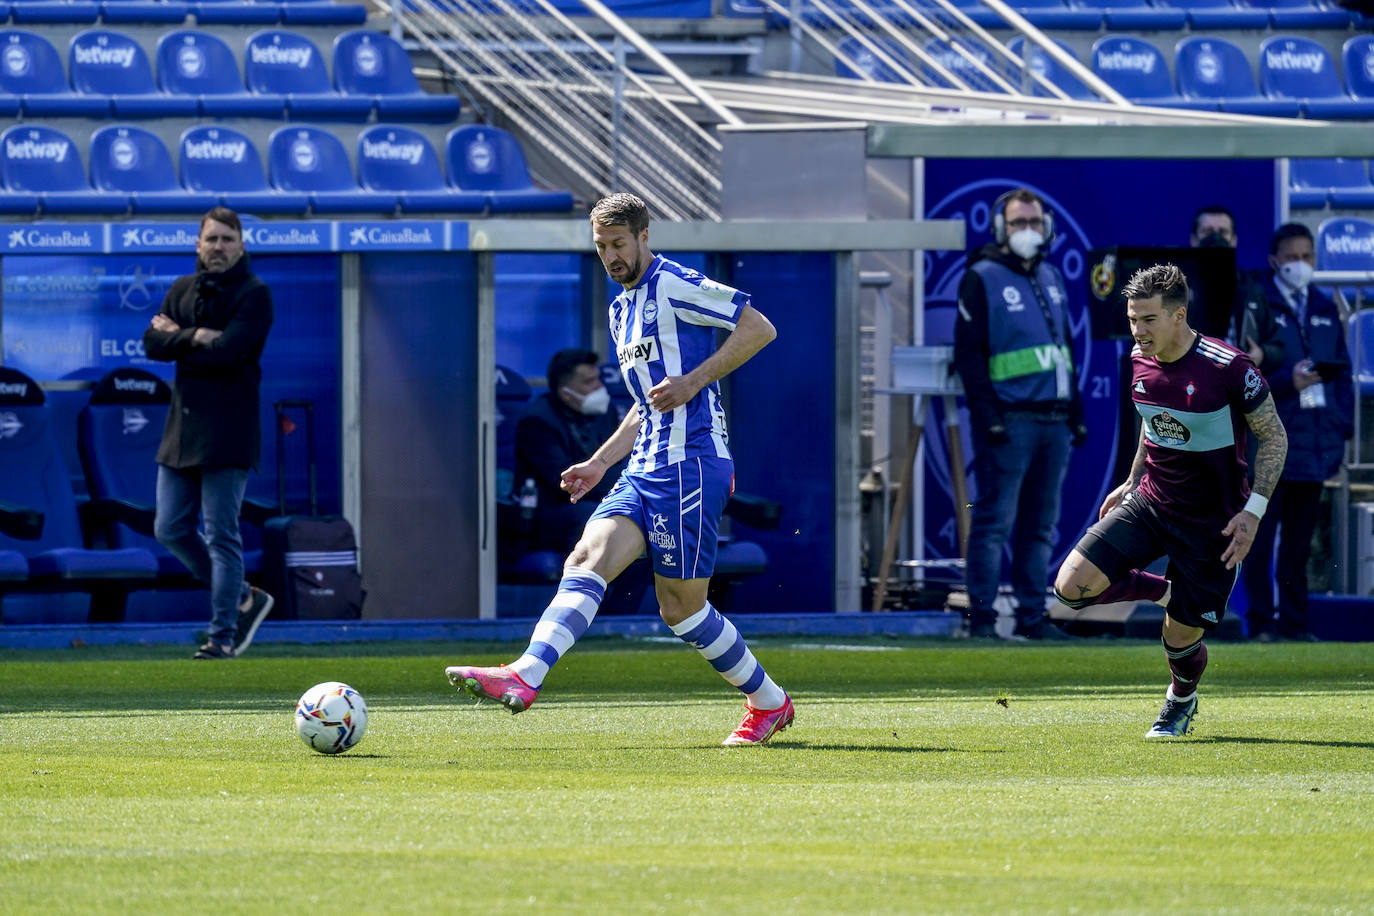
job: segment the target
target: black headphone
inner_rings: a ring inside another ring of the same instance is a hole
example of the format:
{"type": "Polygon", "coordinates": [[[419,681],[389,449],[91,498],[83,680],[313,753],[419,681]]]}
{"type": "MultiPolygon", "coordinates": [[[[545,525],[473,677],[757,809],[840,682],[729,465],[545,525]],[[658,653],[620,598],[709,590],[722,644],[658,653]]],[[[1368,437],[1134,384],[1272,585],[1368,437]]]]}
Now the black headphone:
{"type": "MultiPolygon", "coordinates": [[[[995,243],[1000,246],[1007,243],[1008,236],[1005,219],[1005,209],[1010,202],[1013,196],[1027,189],[1017,188],[1005,192],[997,198],[993,205],[993,234],[995,243]]],[[[1055,238],[1055,224],[1052,212],[1048,209],[1043,200],[1038,195],[1034,195],[1037,202],[1041,203],[1043,213],[1045,242],[1046,245],[1055,238]]]]}

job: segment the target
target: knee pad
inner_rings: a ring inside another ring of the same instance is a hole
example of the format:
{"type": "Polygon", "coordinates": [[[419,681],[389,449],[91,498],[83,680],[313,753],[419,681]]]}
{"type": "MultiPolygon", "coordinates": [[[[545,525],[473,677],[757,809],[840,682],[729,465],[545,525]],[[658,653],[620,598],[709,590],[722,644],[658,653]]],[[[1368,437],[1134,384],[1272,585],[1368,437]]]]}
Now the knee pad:
{"type": "Polygon", "coordinates": [[[1055,598],[1064,605],[1074,610],[1079,610],[1094,603],[1097,596],[1091,596],[1080,599],[1072,599],[1062,594],[1056,587],[1052,590],[1055,598]]]}

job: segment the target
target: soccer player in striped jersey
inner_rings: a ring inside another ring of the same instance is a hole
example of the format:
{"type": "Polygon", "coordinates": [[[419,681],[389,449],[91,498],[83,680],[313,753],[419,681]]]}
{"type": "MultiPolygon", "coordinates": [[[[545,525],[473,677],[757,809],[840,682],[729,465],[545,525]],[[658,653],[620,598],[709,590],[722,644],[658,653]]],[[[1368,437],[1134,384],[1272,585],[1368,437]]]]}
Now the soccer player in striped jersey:
{"type": "Polygon", "coordinates": [[[739,726],[722,742],[727,746],[762,744],[794,721],[793,702],[758,663],[738,630],[707,601],[721,514],[733,491],[733,468],[718,380],[744,363],[777,336],[772,324],[751,305],[749,295],[716,282],[695,271],[652,253],[648,245],[649,210],[641,199],[620,192],[598,201],[590,216],[595,248],[610,278],[625,288],[610,306],[610,327],[624,379],[636,403],[616,432],[587,460],[564,471],[562,486],[574,503],[593,488],[612,464],[629,455],[628,468],[598,507],[566,562],[558,592],[540,620],[523,655],[508,665],[493,667],[450,666],[445,672],[453,684],[478,697],[496,700],[516,714],[533,703],[548,671],[587,629],[599,607],[608,584],[646,550],[652,562],[661,617],[676,635],[699,651],[722,676],[745,695],[745,714],[739,726]],[[717,348],[717,328],[730,332],[717,348]]]}
{"type": "Polygon", "coordinates": [[[1123,291],[1135,346],[1132,352],[1132,398],[1143,423],[1138,448],[1127,480],[1106,496],[1098,522],[1089,528],[1060,569],[1055,584],[1056,597],[1071,608],[1145,598],[1165,606],[1163,645],[1172,677],[1161,713],[1146,738],[1184,737],[1198,708],[1196,689],[1208,660],[1203,638],[1220,623],[1241,562],[1245,559],[1285,463],[1287,439],[1265,379],[1245,352],[1192,330],[1187,323],[1189,291],[1183,272],[1168,263],[1138,270],[1123,291]],[[1258,439],[1253,486],[1246,485],[1246,429],[1258,439]],[[1165,578],[1141,570],[1165,554],[1170,559],[1165,578]]]}

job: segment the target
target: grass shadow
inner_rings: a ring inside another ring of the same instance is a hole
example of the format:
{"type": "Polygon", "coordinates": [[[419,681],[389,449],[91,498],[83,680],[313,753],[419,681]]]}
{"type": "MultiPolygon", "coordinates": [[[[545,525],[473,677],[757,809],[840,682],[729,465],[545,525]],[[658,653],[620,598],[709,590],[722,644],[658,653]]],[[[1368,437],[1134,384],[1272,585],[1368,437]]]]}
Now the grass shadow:
{"type": "Polygon", "coordinates": [[[1245,736],[1226,736],[1212,735],[1197,737],[1194,741],[1216,743],[1268,745],[1292,745],[1335,748],[1374,749],[1374,742],[1309,740],[1305,739],[1286,739],[1245,736]]]}

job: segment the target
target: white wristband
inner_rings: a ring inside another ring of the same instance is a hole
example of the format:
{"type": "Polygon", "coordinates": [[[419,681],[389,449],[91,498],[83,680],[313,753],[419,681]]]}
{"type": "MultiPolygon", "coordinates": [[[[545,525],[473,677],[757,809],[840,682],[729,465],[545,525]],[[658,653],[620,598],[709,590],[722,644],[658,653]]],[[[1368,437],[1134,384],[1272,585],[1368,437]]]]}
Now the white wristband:
{"type": "Polygon", "coordinates": [[[1258,518],[1262,518],[1267,508],[1270,499],[1255,492],[1251,492],[1242,510],[1248,512],[1254,515],[1258,518]]]}

